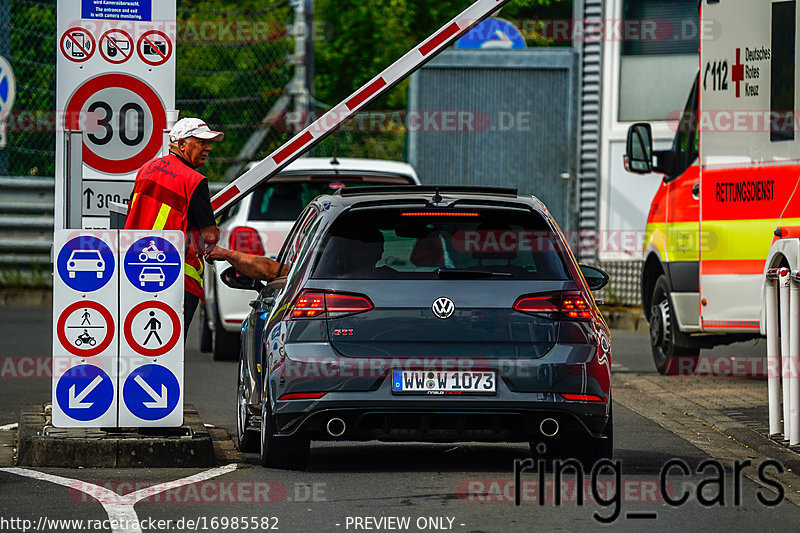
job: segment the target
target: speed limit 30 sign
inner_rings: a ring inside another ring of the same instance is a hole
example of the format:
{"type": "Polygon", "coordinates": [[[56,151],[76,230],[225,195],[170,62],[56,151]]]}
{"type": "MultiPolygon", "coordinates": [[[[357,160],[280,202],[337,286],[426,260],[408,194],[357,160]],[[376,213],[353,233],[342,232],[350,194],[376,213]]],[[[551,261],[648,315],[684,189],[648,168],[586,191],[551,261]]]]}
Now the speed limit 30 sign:
{"type": "Polygon", "coordinates": [[[97,1],[93,0],[59,0],[55,3],[57,13],[56,106],[62,119],[56,129],[55,186],[55,229],[78,225],[84,228],[108,228],[110,224],[109,202],[123,203],[129,196],[137,171],[148,161],[168,152],[166,131],[178,117],[175,103],[176,33],[176,0],[97,1]]]}
{"type": "Polygon", "coordinates": [[[71,96],[66,107],[67,129],[86,132],[84,137],[83,156],[84,163],[99,172],[111,174],[122,174],[136,171],[146,162],[159,154],[162,145],[163,131],[167,125],[165,107],[158,94],[144,81],[126,74],[104,74],[88,80],[71,96]]]}

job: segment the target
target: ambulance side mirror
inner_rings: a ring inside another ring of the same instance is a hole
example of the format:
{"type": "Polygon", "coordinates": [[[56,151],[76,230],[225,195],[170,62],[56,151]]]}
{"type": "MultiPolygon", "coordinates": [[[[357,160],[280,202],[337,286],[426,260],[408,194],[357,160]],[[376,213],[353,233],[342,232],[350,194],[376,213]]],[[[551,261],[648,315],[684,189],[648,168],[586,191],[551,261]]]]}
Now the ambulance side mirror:
{"type": "Polygon", "coordinates": [[[625,169],[629,172],[643,174],[649,173],[653,171],[653,151],[652,132],[650,124],[646,123],[637,123],[630,126],[627,136],[626,152],[624,156],[624,161],[625,169]]]}
{"type": "Polygon", "coordinates": [[[221,277],[222,282],[230,288],[241,290],[253,290],[259,292],[265,287],[264,283],[239,273],[234,267],[230,267],[222,272],[221,277]]]}

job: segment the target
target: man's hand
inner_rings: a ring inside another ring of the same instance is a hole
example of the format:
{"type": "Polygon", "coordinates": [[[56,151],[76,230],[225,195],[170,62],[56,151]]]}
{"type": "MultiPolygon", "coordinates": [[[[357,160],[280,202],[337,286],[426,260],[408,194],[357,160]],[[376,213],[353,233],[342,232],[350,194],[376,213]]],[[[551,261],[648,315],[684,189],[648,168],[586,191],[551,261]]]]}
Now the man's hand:
{"type": "Polygon", "coordinates": [[[216,246],[213,250],[206,254],[205,258],[208,263],[211,263],[215,261],[229,261],[232,252],[229,250],[219,246],[216,246]]]}
{"type": "Polygon", "coordinates": [[[215,248],[220,236],[219,228],[215,225],[202,228],[200,230],[203,242],[201,245],[203,249],[199,252],[203,255],[208,256],[215,248]]]}

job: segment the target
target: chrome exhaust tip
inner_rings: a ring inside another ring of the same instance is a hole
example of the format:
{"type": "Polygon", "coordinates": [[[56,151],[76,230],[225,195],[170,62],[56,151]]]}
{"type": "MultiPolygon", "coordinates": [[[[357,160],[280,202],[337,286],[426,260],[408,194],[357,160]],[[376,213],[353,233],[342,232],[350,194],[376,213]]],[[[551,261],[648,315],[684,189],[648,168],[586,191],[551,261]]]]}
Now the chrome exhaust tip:
{"type": "Polygon", "coordinates": [[[326,430],[329,435],[333,437],[338,437],[344,434],[346,428],[346,424],[342,419],[338,418],[331,418],[327,423],[326,430]]]}
{"type": "Polygon", "coordinates": [[[541,434],[547,437],[551,437],[555,436],[558,432],[560,428],[559,423],[555,419],[551,418],[544,418],[541,422],[539,427],[541,434]]]}

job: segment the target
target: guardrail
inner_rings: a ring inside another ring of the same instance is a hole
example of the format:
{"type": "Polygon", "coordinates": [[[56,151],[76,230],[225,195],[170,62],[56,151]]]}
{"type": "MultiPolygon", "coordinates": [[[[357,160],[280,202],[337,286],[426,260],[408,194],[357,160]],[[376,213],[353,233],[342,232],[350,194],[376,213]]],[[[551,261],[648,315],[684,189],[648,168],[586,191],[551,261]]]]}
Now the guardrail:
{"type": "MultiPolygon", "coordinates": [[[[50,177],[0,176],[0,266],[16,266],[24,268],[36,265],[45,266],[52,264],[50,254],[53,240],[54,218],[54,201],[55,179],[50,177]]],[[[211,182],[210,187],[212,196],[224,187],[225,183],[211,182]]]]}

